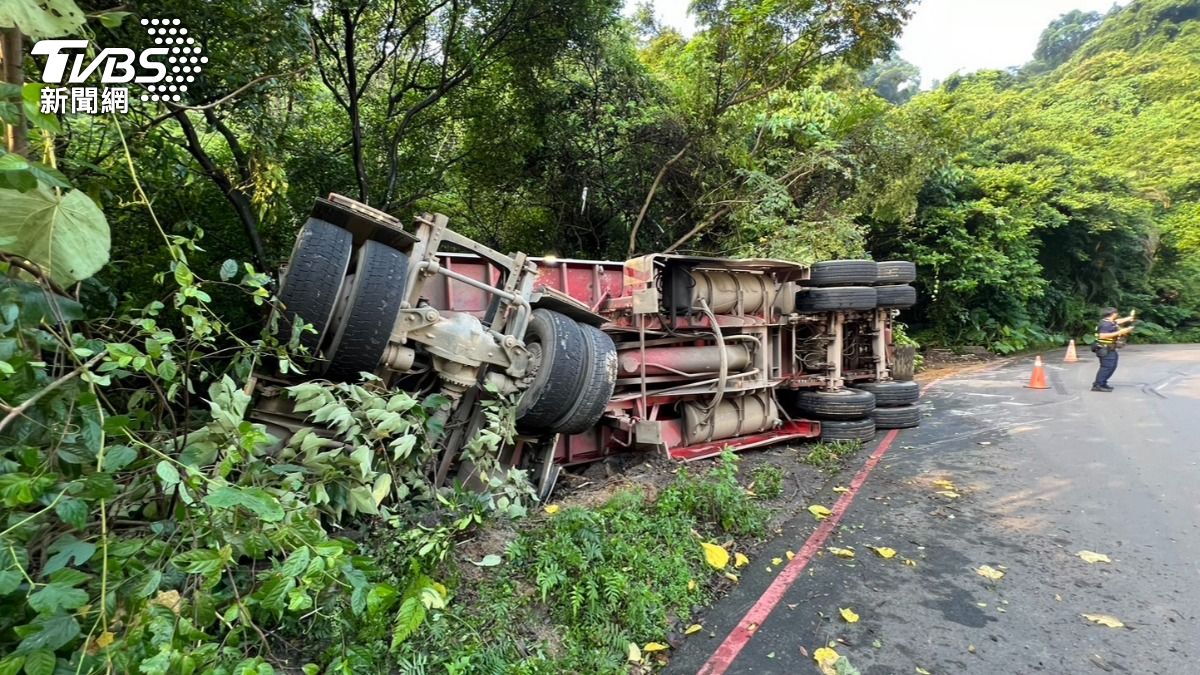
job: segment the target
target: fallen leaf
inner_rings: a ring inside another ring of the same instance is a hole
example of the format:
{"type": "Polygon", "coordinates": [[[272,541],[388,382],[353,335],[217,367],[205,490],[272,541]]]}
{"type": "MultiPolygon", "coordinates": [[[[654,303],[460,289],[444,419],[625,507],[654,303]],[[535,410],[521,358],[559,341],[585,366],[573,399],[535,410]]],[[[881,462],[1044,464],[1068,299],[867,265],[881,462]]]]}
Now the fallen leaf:
{"type": "Polygon", "coordinates": [[[739,552],[734,555],[735,564],[734,562],[735,568],[740,568],[746,565],[750,562],[747,556],[739,552]]]}
{"type": "Polygon", "coordinates": [[[661,643],[655,642],[650,642],[643,646],[642,651],[646,653],[651,653],[659,651],[663,651],[669,649],[669,645],[661,643]]]}
{"type": "Polygon", "coordinates": [[[181,598],[180,593],[176,590],[171,590],[167,591],[159,591],[156,595],[152,602],[168,609],[178,616],[181,610],[181,598]]]}
{"type": "Polygon", "coordinates": [[[879,556],[885,559],[891,559],[896,555],[896,551],[894,549],[887,547],[867,547],[879,556]]]}
{"type": "Polygon", "coordinates": [[[692,624],[685,629],[684,635],[690,635],[701,631],[703,628],[701,624],[692,624]]]}
{"type": "Polygon", "coordinates": [[[932,675],[929,671],[925,669],[920,667],[916,667],[915,672],[919,675],[932,675]]]}
{"type": "Polygon", "coordinates": [[[1110,615],[1098,614],[1081,614],[1086,619],[1094,623],[1112,628],[1121,628],[1125,626],[1120,620],[1110,615]]]}
{"type": "Polygon", "coordinates": [[[821,647],[814,650],[813,657],[817,664],[822,667],[829,666],[833,666],[841,657],[834,649],[827,647],[821,647]]]}
{"type": "Polygon", "coordinates": [[[776,653],[772,651],[773,652],[768,653],[767,656],[768,658],[773,659],[776,657],[776,653]]]}
{"type": "Polygon", "coordinates": [[[906,558],[903,560],[903,564],[907,566],[911,566],[913,567],[917,566],[917,562],[916,561],[911,559],[906,558]]]}
{"type": "Polygon", "coordinates": [[[774,566],[778,566],[782,564],[783,560],[784,559],[777,557],[773,557],[770,563],[774,566]]]}
{"type": "Polygon", "coordinates": [[[951,490],[939,490],[935,494],[946,497],[952,499],[956,499],[960,497],[960,494],[951,490]]]}
{"type": "Polygon", "coordinates": [[[843,619],[848,623],[855,623],[859,621],[860,617],[851,608],[840,608],[839,612],[843,619]]]}
{"type": "Polygon", "coordinates": [[[833,488],[832,487],[833,492],[838,493],[847,493],[851,490],[848,487],[838,486],[833,488]]]}
{"type": "Polygon", "coordinates": [[[726,572],[724,576],[728,579],[736,583],[739,581],[739,576],[730,572],[726,572]]]}
{"type": "Polygon", "coordinates": [[[933,485],[946,490],[952,490],[956,489],[954,483],[949,480],[945,479],[939,479],[932,482],[933,485]]]}
{"type": "Polygon", "coordinates": [[[832,513],[827,507],[815,504],[808,507],[808,510],[816,520],[821,521],[827,519],[832,513]]]}
{"type": "Polygon", "coordinates": [[[642,661],[642,654],[640,649],[636,643],[631,642],[628,644],[627,655],[628,662],[639,663],[642,661]]]}
{"type": "Polygon", "coordinates": [[[751,622],[747,627],[747,632],[748,632],[752,633],[756,631],[758,627],[758,625],[759,624],[751,622]]]}
{"type": "Polygon", "coordinates": [[[487,554],[479,561],[468,561],[472,564],[478,567],[494,567],[500,565],[502,561],[501,555],[493,554],[487,554]]]}
{"type": "Polygon", "coordinates": [[[543,510],[549,515],[553,515],[559,512],[560,506],[556,504],[552,504],[545,506],[543,510]]]}
{"type": "Polygon", "coordinates": [[[729,554],[724,548],[718,545],[705,542],[700,543],[703,548],[705,559],[710,566],[716,569],[724,569],[727,565],[729,561],[729,554]]]}
{"type": "Polygon", "coordinates": [[[789,561],[794,559],[795,555],[795,553],[789,550],[784,553],[786,557],[789,561]]]}
{"type": "Polygon", "coordinates": [[[980,575],[992,581],[999,581],[1005,574],[1005,573],[988,565],[984,565],[974,570],[980,575]]]}
{"type": "Polygon", "coordinates": [[[1082,550],[1077,553],[1078,557],[1079,557],[1089,564],[1093,564],[1098,562],[1111,563],[1111,559],[1107,555],[1087,550],[1082,550]]]}
{"type": "Polygon", "coordinates": [[[1060,594],[1055,594],[1055,600],[1059,602],[1063,601],[1062,600],[1062,598],[1060,594]]]}
{"type": "Polygon", "coordinates": [[[855,553],[852,549],[837,547],[828,547],[827,550],[835,556],[847,559],[852,559],[855,557],[855,553]]]}
{"type": "Polygon", "coordinates": [[[690,591],[694,591],[696,587],[696,581],[690,579],[687,585],[687,589],[690,591]]]}

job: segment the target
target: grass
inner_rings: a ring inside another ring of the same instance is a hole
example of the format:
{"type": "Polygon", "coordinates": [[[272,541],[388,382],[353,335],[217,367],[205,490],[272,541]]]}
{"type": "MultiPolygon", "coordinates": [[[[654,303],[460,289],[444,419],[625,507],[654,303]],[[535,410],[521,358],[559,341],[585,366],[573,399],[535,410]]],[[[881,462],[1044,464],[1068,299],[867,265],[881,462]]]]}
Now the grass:
{"type": "Polygon", "coordinates": [[[802,456],[801,461],[820,470],[832,473],[842,468],[846,459],[858,452],[862,445],[860,441],[837,441],[818,443],[810,447],[808,453],[802,456]]]}
{"type": "MultiPolygon", "coordinates": [[[[453,586],[450,607],[400,647],[400,673],[627,673],[629,643],[664,642],[688,625],[694,608],[707,604],[725,580],[722,572],[706,565],[700,544],[702,540],[737,549],[736,539],[763,536],[769,514],[738,481],[737,458],[727,452],[706,473],[694,474],[682,467],[675,480],[652,499],[639,489],[620,492],[599,508],[566,507],[554,515],[529,523],[508,546],[502,565],[482,570],[463,565],[453,586]]],[[[755,471],[757,479],[770,483],[769,472],[755,471]]]]}
{"type": "Polygon", "coordinates": [[[782,494],[783,472],[781,468],[767,464],[754,468],[751,475],[754,492],[761,498],[767,500],[775,499],[782,494]]]}

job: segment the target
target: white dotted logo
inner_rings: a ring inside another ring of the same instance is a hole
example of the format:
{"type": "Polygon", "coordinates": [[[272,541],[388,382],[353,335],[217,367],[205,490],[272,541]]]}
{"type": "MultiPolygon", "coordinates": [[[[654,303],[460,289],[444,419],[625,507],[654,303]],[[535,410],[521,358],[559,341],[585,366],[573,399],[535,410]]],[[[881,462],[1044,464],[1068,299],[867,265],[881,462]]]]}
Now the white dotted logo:
{"type": "MultiPolygon", "coordinates": [[[[89,60],[88,53],[89,41],[80,39],[58,39],[37,41],[31,54],[46,56],[41,80],[47,85],[66,85],[42,90],[43,110],[60,111],[59,100],[73,100],[76,88],[86,88],[101,96],[112,85],[138,84],[144,87],[139,99],[146,101],[179,103],[185,99],[190,85],[196,81],[208,60],[201,45],[179,19],[144,18],[140,20],[153,45],[138,52],[128,48],[106,47],[89,60]],[[102,88],[95,88],[97,78],[102,88]]],[[[123,87],[118,87],[122,102],[113,109],[127,108],[128,91],[123,87]]],[[[79,107],[72,104],[71,112],[90,112],[84,99],[79,107]]],[[[96,98],[85,92],[84,98],[96,98]]]]}
{"type": "Polygon", "coordinates": [[[208,61],[208,57],[202,54],[202,48],[178,19],[143,19],[139,22],[145,27],[154,44],[167,50],[167,71],[160,83],[146,84],[147,94],[140,95],[143,101],[165,101],[180,102],[188,89],[188,84],[193,83],[203,67],[208,61]]]}

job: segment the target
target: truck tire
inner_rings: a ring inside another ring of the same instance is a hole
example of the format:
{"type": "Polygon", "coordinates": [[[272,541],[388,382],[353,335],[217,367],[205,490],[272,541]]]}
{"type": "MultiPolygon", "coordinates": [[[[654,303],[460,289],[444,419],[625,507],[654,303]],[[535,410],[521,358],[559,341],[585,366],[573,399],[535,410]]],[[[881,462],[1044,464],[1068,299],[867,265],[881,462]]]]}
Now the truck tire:
{"type": "Polygon", "coordinates": [[[877,307],[891,309],[891,308],[902,309],[912,307],[917,302],[917,296],[915,288],[909,285],[887,285],[876,287],[877,295],[877,307]]]}
{"type": "Polygon", "coordinates": [[[810,278],[807,282],[808,285],[821,287],[830,286],[842,286],[860,284],[875,284],[878,275],[877,264],[870,260],[834,260],[814,263],[810,268],[810,278]]]}
{"type": "Polygon", "coordinates": [[[871,392],[875,397],[876,408],[893,407],[913,404],[919,400],[920,388],[916,382],[910,381],[884,381],[880,382],[862,383],[854,385],[854,388],[871,392]]]}
{"type": "Polygon", "coordinates": [[[916,281],[916,267],[914,263],[906,261],[886,261],[877,263],[877,283],[886,284],[908,284],[916,281]]]}
{"type": "Polygon", "coordinates": [[[878,300],[875,288],[867,287],[830,287],[826,288],[810,288],[797,294],[796,309],[799,312],[846,311],[863,311],[875,309],[878,300]]]}
{"type": "Polygon", "coordinates": [[[848,388],[834,391],[814,390],[796,392],[795,407],[803,413],[811,414],[821,420],[836,420],[861,418],[870,414],[876,407],[875,396],[871,392],[848,388]]]}
{"type": "Polygon", "coordinates": [[[579,397],[585,383],[580,371],[587,360],[587,345],[579,324],[562,314],[545,309],[535,309],[532,314],[525,336],[526,347],[539,365],[531,382],[518,403],[516,414],[521,431],[552,432],[554,425],[569,413],[579,397]]]}
{"type": "Polygon", "coordinates": [[[917,427],[920,421],[920,408],[914,405],[906,405],[896,407],[878,408],[871,414],[877,429],[901,429],[917,427]]]}
{"type": "Polygon", "coordinates": [[[553,425],[553,432],[568,434],[577,434],[593,427],[601,418],[612,396],[617,376],[617,355],[614,343],[609,336],[594,326],[579,324],[585,343],[586,351],[584,361],[576,365],[582,367],[581,378],[583,386],[570,410],[553,425]]]}
{"type": "Polygon", "coordinates": [[[278,296],[284,307],[283,314],[285,330],[281,335],[285,338],[290,336],[290,328],[298,318],[313,326],[316,332],[302,334],[299,341],[314,358],[330,325],[333,312],[352,254],[352,236],[350,232],[322,220],[310,218],[301,229],[295,241],[278,296]]]}
{"type": "Polygon", "coordinates": [[[375,372],[384,353],[404,295],[408,265],[408,256],[377,241],[366,241],[359,249],[352,282],[333,340],[329,348],[329,364],[325,377],[338,381],[352,381],[358,379],[359,372],[375,372]]]}
{"type": "Polygon", "coordinates": [[[821,435],[820,440],[824,442],[837,441],[870,441],[875,437],[876,426],[871,417],[848,420],[835,420],[821,421],[821,435]]]}

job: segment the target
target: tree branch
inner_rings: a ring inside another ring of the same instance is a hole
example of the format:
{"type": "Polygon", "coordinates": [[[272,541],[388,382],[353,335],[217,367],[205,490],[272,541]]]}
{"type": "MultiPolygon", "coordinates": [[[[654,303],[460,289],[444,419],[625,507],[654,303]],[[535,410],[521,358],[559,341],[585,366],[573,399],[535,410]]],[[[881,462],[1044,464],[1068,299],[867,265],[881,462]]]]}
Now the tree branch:
{"type": "Polygon", "coordinates": [[[650,205],[661,182],[670,167],[680,160],[693,143],[690,138],[673,157],[667,160],[659,169],[649,190],[636,220],[631,230],[628,249],[628,258],[632,258],[636,250],[636,240],[639,228],[644,219],[650,205]]]}

